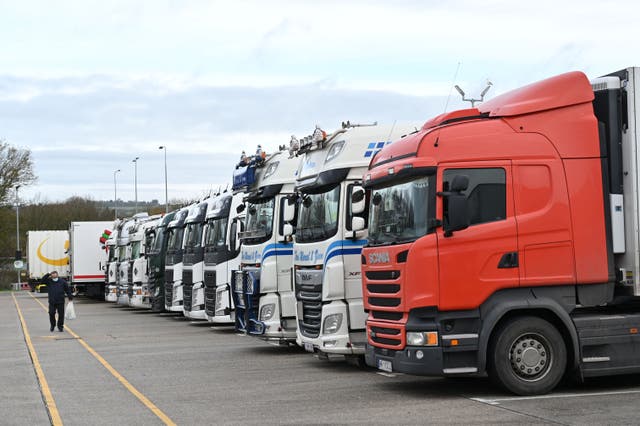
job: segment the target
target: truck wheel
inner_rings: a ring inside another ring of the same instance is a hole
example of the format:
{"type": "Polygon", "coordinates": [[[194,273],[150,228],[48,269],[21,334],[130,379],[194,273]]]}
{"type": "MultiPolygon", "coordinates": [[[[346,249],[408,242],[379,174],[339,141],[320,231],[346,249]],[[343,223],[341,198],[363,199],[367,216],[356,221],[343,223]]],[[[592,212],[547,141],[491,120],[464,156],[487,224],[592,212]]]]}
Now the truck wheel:
{"type": "Polygon", "coordinates": [[[557,385],[564,375],[567,362],[566,346],[560,333],[552,324],[540,318],[534,317],[522,317],[503,324],[495,333],[490,347],[489,360],[489,374],[493,380],[508,390],[519,395],[536,395],[548,393],[557,385]]]}

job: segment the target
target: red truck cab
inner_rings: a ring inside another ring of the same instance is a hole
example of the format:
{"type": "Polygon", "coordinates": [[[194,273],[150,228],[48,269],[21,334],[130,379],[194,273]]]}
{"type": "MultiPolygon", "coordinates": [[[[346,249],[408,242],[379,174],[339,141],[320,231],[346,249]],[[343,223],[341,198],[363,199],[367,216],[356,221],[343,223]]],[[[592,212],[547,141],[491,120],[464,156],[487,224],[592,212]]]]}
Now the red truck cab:
{"type": "Polygon", "coordinates": [[[628,100],[622,88],[600,97],[583,73],[571,72],[509,92],[471,109],[447,113],[427,121],[419,131],[383,148],[373,159],[363,181],[370,192],[369,240],[362,257],[364,306],[368,313],[366,363],[383,370],[425,375],[485,374],[517,394],[537,394],[551,391],[568,370],[583,376],[640,371],[637,328],[640,322],[635,310],[633,289],[623,286],[625,268],[618,268],[620,226],[625,166],[622,157],[623,122],[628,100]],[[618,351],[631,351],[629,356],[617,357],[618,351]]]}

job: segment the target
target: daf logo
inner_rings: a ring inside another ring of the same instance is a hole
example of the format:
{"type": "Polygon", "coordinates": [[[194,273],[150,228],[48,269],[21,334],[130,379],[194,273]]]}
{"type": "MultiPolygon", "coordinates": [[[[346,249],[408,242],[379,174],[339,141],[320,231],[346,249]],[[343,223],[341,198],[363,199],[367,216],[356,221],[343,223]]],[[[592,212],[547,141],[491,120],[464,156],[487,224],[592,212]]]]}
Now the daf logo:
{"type": "Polygon", "coordinates": [[[312,275],[310,274],[304,274],[303,272],[300,276],[301,281],[310,281],[312,279],[312,275]]]}
{"type": "Polygon", "coordinates": [[[369,262],[370,264],[383,263],[389,263],[390,259],[389,254],[388,252],[375,252],[369,254],[369,262]]]}

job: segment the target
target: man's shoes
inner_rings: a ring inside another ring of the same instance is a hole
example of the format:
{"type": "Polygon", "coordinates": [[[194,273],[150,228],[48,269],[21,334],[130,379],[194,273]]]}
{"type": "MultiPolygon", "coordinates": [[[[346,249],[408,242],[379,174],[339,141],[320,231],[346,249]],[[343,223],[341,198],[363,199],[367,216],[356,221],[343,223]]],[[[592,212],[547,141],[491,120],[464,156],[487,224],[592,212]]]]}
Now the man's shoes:
{"type": "Polygon", "coordinates": [[[50,327],[50,332],[53,332],[54,331],[54,327],[52,327],[54,326],[50,327]]]}
{"type": "Polygon", "coordinates": [[[65,330],[63,328],[59,327],[58,330],[59,332],[63,332],[65,330]]]}

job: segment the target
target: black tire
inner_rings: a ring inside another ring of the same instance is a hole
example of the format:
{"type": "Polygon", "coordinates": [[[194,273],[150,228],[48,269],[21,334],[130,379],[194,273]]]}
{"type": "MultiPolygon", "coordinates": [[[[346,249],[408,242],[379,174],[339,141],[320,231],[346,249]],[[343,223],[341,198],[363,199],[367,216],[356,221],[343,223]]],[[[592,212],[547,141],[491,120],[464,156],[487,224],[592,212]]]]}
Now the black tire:
{"type": "Polygon", "coordinates": [[[527,316],[513,319],[505,323],[494,332],[489,350],[489,374],[492,380],[511,392],[520,395],[536,395],[545,394],[553,390],[563,377],[567,363],[567,353],[566,346],[561,335],[554,325],[540,318],[527,316]]]}

